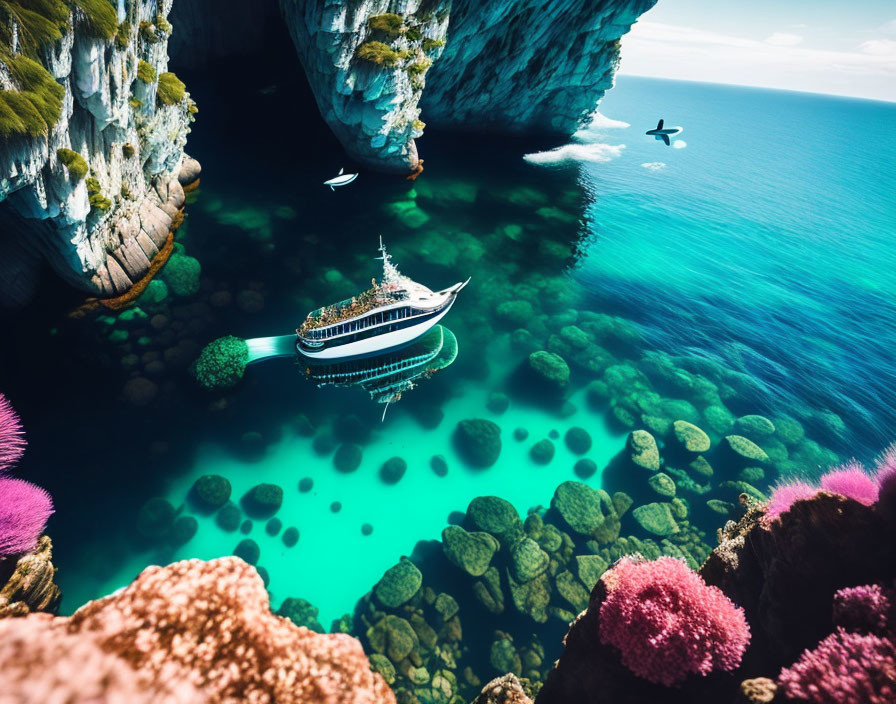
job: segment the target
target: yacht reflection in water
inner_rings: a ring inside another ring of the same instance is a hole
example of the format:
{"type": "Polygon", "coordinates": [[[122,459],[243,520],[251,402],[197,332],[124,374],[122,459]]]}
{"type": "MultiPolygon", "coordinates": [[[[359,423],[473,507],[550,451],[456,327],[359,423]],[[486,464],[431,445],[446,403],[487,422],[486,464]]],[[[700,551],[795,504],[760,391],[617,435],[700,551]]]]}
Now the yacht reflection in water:
{"type": "Polygon", "coordinates": [[[339,360],[316,360],[300,357],[299,362],[305,376],[320,387],[328,386],[349,387],[359,386],[369,393],[370,397],[379,403],[386,404],[383,411],[384,418],[389,405],[401,399],[404,393],[415,388],[419,380],[424,380],[453,363],[458,351],[456,336],[442,325],[436,325],[409,345],[378,354],[339,360]]]}

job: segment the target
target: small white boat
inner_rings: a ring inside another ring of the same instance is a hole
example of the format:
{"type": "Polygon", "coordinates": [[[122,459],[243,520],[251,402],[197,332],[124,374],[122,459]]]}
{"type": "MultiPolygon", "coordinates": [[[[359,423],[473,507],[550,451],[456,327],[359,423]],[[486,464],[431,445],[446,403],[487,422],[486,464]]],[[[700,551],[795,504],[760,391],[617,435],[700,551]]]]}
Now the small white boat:
{"type": "Polygon", "coordinates": [[[341,168],[337,176],[322,183],[329,186],[335,192],[335,187],[339,187],[348,185],[358,177],[358,173],[350,174],[345,174],[343,169],[341,168]]]}
{"type": "Polygon", "coordinates": [[[380,249],[384,275],[379,283],[374,281],[372,288],[350,299],[323,307],[311,312],[297,330],[296,348],[300,354],[317,359],[339,359],[376,353],[408,344],[423,335],[441,320],[451,308],[459,292],[466,286],[470,279],[436,292],[400,273],[393,263],[380,238],[380,249]]]}

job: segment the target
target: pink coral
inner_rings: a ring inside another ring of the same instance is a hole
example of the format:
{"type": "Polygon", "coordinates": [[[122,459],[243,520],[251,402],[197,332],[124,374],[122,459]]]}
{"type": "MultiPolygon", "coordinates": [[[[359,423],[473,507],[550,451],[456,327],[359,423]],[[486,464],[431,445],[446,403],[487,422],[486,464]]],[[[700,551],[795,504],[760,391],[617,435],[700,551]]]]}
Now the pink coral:
{"type": "Polygon", "coordinates": [[[896,700],[896,646],[892,640],[880,636],[850,633],[840,628],[823,640],[813,650],[806,650],[795,664],[782,670],[778,678],[778,683],[787,699],[814,704],[890,704],[896,700]]]}
{"type": "Polygon", "coordinates": [[[881,490],[888,485],[896,485],[896,445],[891,445],[882,455],[878,460],[875,472],[875,478],[881,490]]]}
{"type": "Polygon", "coordinates": [[[866,473],[861,464],[854,462],[850,463],[833,469],[822,475],[820,482],[822,490],[844,496],[855,500],[867,506],[877,503],[879,489],[876,481],[866,473]]]}
{"type": "Polygon", "coordinates": [[[793,504],[797,501],[810,498],[818,492],[818,489],[805,482],[791,482],[777,485],[773,489],[767,505],[765,517],[765,522],[769,522],[777,518],[790,509],[793,504]]]}
{"type": "Polygon", "coordinates": [[[49,517],[54,512],[50,495],[44,490],[24,480],[8,478],[0,478],[0,557],[24,553],[35,547],[49,517]]]}
{"type": "Polygon", "coordinates": [[[622,662],[635,674],[649,681],[669,686],[680,683],[691,673],[705,675],[715,670],[731,671],[738,666],[750,640],[750,634],[743,610],[733,604],[719,588],[708,586],[682,561],[669,557],[662,557],[652,562],[624,558],[603,577],[609,594],[601,605],[599,631],[602,644],[615,646],[620,652],[622,662]]]}
{"type": "Polygon", "coordinates": [[[896,624],[896,591],[877,584],[840,589],[834,596],[833,618],[835,624],[849,631],[868,633],[884,634],[896,624]]]}
{"type": "Polygon", "coordinates": [[[6,397],[0,393],[0,475],[14,466],[24,453],[27,444],[25,438],[23,429],[19,418],[6,397]]]}

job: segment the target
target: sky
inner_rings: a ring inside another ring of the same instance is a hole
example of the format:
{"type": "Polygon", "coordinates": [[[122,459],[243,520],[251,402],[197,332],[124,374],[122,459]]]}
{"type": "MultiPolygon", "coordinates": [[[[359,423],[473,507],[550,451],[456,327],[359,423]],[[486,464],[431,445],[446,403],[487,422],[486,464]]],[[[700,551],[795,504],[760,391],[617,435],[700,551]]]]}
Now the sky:
{"type": "Polygon", "coordinates": [[[654,8],[644,14],[622,40],[621,74],[757,86],[896,101],[896,0],[705,0],[659,0],[654,8]]]}

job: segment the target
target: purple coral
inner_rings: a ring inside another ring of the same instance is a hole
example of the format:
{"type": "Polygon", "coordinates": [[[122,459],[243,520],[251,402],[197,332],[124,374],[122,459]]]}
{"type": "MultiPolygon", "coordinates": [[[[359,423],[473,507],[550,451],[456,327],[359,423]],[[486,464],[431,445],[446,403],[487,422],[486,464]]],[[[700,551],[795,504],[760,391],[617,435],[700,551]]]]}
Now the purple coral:
{"type": "Polygon", "coordinates": [[[896,445],[891,445],[878,460],[875,473],[875,479],[880,489],[883,490],[888,486],[896,487],[896,445]]]}
{"type": "Polygon", "coordinates": [[[861,464],[854,462],[833,469],[822,475],[820,482],[821,489],[828,492],[838,494],[855,500],[867,506],[877,503],[879,488],[877,482],[867,474],[861,464]]]}
{"type": "Polygon", "coordinates": [[[663,557],[651,562],[623,558],[604,578],[609,593],[599,609],[601,643],[614,646],[620,651],[622,661],[635,675],[652,682],[669,686],[681,683],[690,674],[706,675],[715,670],[731,671],[738,666],[750,640],[750,634],[743,610],[733,604],[718,588],[708,585],[682,561],[669,557],[663,557]]]}
{"type": "Polygon", "coordinates": [[[790,509],[795,502],[801,500],[810,498],[818,492],[818,489],[805,482],[797,482],[780,484],[773,488],[766,510],[765,519],[767,523],[777,518],[790,509]]]}
{"type": "Polygon", "coordinates": [[[24,480],[9,478],[0,478],[0,558],[26,552],[34,548],[53,510],[51,497],[46,491],[24,480]]]}
{"type": "Polygon", "coordinates": [[[896,646],[892,640],[881,636],[850,633],[839,627],[835,632],[823,640],[812,650],[806,650],[797,662],[781,671],[777,681],[786,698],[813,704],[892,704],[896,699],[896,646]]]}
{"type": "Polygon", "coordinates": [[[884,635],[896,625],[896,591],[876,584],[841,589],[834,595],[833,617],[834,623],[848,631],[884,635]]]}
{"type": "Polygon", "coordinates": [[[24,453],[26,446],[26,442],[23,429],[19,417],[5,396],[0,393],[0,474],[4,473],[15,465],[24,453]]]}

